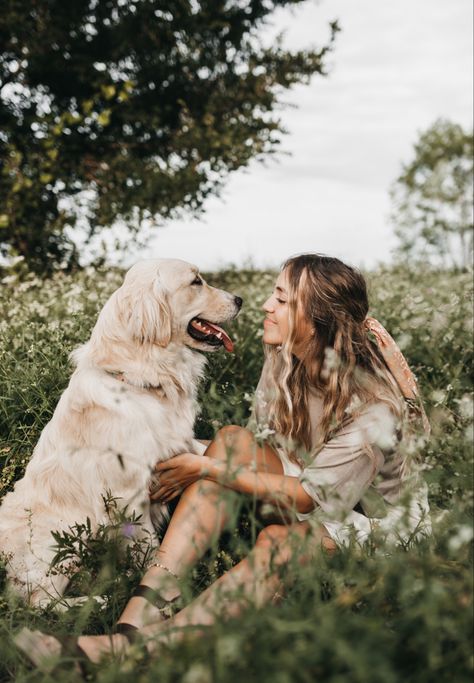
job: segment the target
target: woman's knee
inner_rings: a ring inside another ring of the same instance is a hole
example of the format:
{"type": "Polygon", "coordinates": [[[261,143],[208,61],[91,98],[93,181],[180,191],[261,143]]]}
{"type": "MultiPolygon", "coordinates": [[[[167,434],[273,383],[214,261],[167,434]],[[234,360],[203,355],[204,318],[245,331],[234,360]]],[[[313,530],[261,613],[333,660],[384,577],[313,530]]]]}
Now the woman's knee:
{"type": "Polygon", "coordinates": [[[253,441],[253,437],[250,431],[242,427],[235,425],[228,425],[221,428],[217,433],[206,454],[211,457],[227,460],[230,456],[240,452],[243,448],[247,448],[253,441]]]}
{"type": "Polygon", "coordinates": [[[257,537],[255,545],[256,548],[272,550],[281,547],[281,544],[287,540],[289,535],[287,526],[278,524],[271,524],[260,531],[257,537]]]}
{"type": "Polygon", "coordinates": [[[267,527],[259,533],[253,550],[251,554],[256,565],[270,568],[279,566],[287,563],[290,559],[292,554],[291,549],[287,541],[289,536],[287,526],[274,524],[267,527]]]}
{"type": "Polygon", "coordinates": [[[232,438],[230,439],[238,438],[242,434],[249,431],[244,428],[238,425],[225,425],[219,429],[217,433],[215,438],[221,438],[225,439],[232,438]]]}

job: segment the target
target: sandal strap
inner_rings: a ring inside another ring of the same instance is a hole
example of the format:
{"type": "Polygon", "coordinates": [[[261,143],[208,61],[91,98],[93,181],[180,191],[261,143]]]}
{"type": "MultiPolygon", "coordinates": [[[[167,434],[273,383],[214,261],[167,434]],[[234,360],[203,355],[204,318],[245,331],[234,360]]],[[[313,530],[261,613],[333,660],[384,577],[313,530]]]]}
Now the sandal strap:
{"type": "Polygon", "coordinates": [[[140,636],[138,627],[128,623],[124,622],[118,622],[115,627],[115,633],[120,634],[125,636],[128,641],[130,645],[136,643],[140,636]]]}
{"type": "Polygon", "coordinates": [[[149,653],[142,635],[138,627],[125,622],[120,622],[115,625],[114,632],[123,635],[127,640],[130,646],[138,646],[142,656],[145,660],[149,659],[149,653]]]}
{"type": "Polygon", "coordinates": [[[81,659],[85,658],[89,661],[91,661],[81,646],[79,645],[77,636],[69,635],[56,635],[55,633],[54,638],[60,642],[62,651],[62,654],[69,656],[74,657],[81,659]]]}
{"type": "Polygon", "coordinates": [[[54,637],[61,645],[61,656],[69,657],[77,661],[81,674],[85,678],[91,675],[95,671],[97,667],[88,656],[82,647],[79,645],[77,636],[69,635],[56,635],[55,633],[54,637]]]}
{"type": "Polygon", "coordinates": [[[143,584],[139,584],[133,592],[132,597],[142,597],[159,610],[167,614],[169,611],[171,614],[179,608],[179,601],[182,595],[178,594],[175,598],[169,600],[164,599],[157,590],[151,588],[143,584]]]}
{"type": "Polygon", "coordinates": [[[163,609],[167,605],[167,601],[155,590],[145,585],[141,584],[135,588],[132,594],[133,597],[141,597],[154,606],[159,609],[163,609]]]}

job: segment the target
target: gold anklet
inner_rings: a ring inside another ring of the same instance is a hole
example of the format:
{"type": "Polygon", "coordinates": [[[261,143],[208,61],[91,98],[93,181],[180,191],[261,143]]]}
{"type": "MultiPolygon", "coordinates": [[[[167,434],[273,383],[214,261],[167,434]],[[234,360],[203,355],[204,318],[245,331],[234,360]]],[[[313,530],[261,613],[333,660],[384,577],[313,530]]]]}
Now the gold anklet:
{"type": "Polygon", "coordinates": [[[152,567],[156,567],[160,568],[164,570],[170,574],[177,580],[179,580],[179,576],[166,566],[161,564],[157,562],[150,565],[150,569],[152,567]]]}

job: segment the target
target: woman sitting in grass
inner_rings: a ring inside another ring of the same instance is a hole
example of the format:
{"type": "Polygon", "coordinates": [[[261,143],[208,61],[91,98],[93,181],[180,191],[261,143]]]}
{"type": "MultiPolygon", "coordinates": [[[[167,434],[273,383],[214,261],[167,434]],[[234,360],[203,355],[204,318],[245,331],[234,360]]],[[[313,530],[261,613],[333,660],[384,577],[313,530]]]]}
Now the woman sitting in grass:
{"type": "Polygon", "coordinates": [[[281,568],[297,556],[299,562],[310,562],[312,553],[336,551],[339,544],[363,543],[376,527],[377,537],[387,541],[408,540],[429,529],[426,490],[410,470],[401,448],[401,438],[417,400],[416,383],[400,351],[383,327],[368,315],[368,301],[365,280],[359,272],[336,259],[310,253],[287,260],[277,279],[274,290],[264,305],[265,363],[255,396],[255,409],[248,429],[232,426],[221,428],[203,456],[185,452],[157,466],[161,484],[151,497],[166,503],[181,495],[155,559],[121,615],[114,636],[83,636],[68,642],[37,632],[23,631],[16,641],[36,663],[46,655],[71,649],[96,663],[105,653],[125,651],[138,636],[151,650],[181,637],[188,627],[201,627],[211,624],[217,615],[236,616],[249,601],[260,607],[285,591],[281,568]],[[235,565],[188,605],[179,610],[180,583],[224,529],[230,516],[223,488],[243,493],[268,503],[281,514],[277,522],[263,528],[250,555],[235,565]]]}

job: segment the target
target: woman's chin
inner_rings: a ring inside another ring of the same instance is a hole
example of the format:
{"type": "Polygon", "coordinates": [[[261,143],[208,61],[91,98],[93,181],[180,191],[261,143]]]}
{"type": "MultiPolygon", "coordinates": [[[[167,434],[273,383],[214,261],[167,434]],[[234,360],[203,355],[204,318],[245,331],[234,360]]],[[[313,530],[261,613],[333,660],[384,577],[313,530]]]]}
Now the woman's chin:
{"type": "Polygon", "coordinates": [[[268,345],[277,346],[282,344],[282,340],[275,335],[268,334],[264,334],[262,338],[263,343],[268,345]]]}

